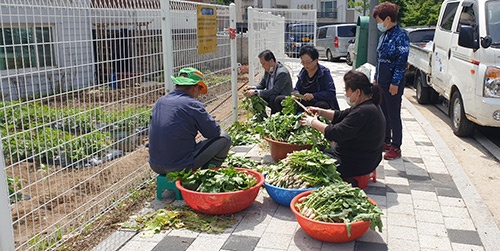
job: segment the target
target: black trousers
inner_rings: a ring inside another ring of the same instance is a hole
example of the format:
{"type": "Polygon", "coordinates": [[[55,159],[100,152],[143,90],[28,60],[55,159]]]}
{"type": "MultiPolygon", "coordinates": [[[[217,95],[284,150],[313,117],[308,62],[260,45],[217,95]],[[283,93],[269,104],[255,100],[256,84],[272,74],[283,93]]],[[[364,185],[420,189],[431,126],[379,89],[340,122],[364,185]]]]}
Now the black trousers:
{"type": "Polygon", "coordinates": [[[399,149],[402,144],[402,132],[401,109],[402,97],[404,89],[404,81],[401,81],[398,91],[397,95],[391,95],[389,92],[389,86],[380,86],[382,89],[382,94],[383,96],[381,104],[381,108],[385,117],[386,123],[385,139],[384,141],[387,145],[391,145],[399,149]]]}

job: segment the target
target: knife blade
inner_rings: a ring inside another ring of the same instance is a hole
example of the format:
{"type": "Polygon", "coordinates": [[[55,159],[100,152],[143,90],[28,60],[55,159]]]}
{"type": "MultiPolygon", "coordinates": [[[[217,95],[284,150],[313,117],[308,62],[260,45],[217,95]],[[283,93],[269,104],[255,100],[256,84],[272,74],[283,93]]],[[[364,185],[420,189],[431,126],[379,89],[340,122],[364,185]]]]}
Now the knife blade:
{"type": "Polygon", "coordinates": [[[314,114],[301,103],[296,99],[295,98],[291,98],[306,112],[306,113],[312,116],[314,116],[314,114]]]}

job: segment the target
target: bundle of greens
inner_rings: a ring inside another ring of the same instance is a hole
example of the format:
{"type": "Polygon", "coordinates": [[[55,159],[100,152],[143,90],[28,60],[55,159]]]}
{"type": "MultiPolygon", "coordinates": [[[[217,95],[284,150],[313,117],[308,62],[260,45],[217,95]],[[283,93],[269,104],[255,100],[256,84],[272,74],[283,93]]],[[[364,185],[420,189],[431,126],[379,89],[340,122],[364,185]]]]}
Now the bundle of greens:
{"type": "Polygon", "coordinates": [[[273,140],[294,144],[303,145],[321,145],[328,147],[328,143],[321,132],[311,127],[303,126],[300,125],[301,114],[293,115],[294,114],[284,115],[277,113],[270,116],[262,122],[256,125],[255,129],[261,136],[269,138],[273,140]]]}
{"type": "Polygon", "coordinates": [[[262,165],[262,161],[256,161],[252,159],[241,156],[237,156],[236,157],[235,152],[229,151],[228,155],[222,164],[222,166],[233,167],[238,167],[252,169],[258,171],[257,169],[262,165]]]}
{"type": "Polygon", "coordinates": [[[376,226],[379,232],[383,231],[381,218],[382,212],[380,208],[370,202],[366,194],[363,190],[350,186],[352,185],[344,182],[343,183],[326,186],[314,191],[306,197],[302,197],[295,205],[300,213],[305,217],[319,221],[337,223],[345,223],[348,231],[348,235],[350,238],[351,223],[359,221],[370,221],[370,229],[375,230],[376,226]]]}
{"type": "Polygon", "coordinates": [[[327,186],[333,183],[337,183],[342,181],[339,173],[336,168],[336,161],[329,156],[314,148],[311,150],[296,151],[288,155],[287,157],[276,164],[269,167],[266,174],[266,182],[274,186],[285,188],[296,188],[301,189],[313,187],[327,186]]]}
{"type": "Polygon", "coordinates": [[[228,168],[210,169],[199,169],[194,172],[191,170],[184,170],[177,172],[172,172],[167,174],[167,180],[181,180],[183,187],[187,189],[200,192],[213,193],[229,192],[249,189],[257,184],[257,179],[252,175],[242,171],[236,170],[233,166],[228,168]]]}
{"type": "MultiPolygon", "coordinates": [[[[268,104],[262,97],[255,95],[256,96],[247,97],[243,98],[241,105],[241,108],[245,110],[253,115],[252,120],[256,121],[258,122],[263,120],[265,116],[261,116],[267,111],[265,111],[266,107],[268,104]]],[[[247,114],[247,119],[251,118],[250,117],[248,113],[247,114]]]]}
{"type": "Polygon", "coordinates": [[[251,121],[241,122],[237,121],[231,125],[227,131],[227,132],[231,137],[233,146],[247,145],[254,144],[260,142],[260,138],[255,130],[255,126],[251,121]]]}

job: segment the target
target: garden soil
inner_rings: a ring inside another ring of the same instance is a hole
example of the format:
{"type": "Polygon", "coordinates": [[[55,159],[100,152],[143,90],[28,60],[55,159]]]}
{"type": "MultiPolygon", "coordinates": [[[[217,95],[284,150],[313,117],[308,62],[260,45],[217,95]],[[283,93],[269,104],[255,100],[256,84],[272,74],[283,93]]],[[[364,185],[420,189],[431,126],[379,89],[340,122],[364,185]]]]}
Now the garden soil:
{"type": "MultiPolygon", "coordinates": [[[[76,172],[73,168],[62,169],[58,166],[41,166],[35,163],[21,163],[18,168],[8,171],[7,175],[13,177],[30,177],[22,182],[23,187],[31,187],[33,198],[26,195],[24,199],[12,205],[11,212],[14,221],[22,219],[14,228],[14,232],[25,231],[20,236],[32,236],[42,230],[38,223],[43,219],[44,223],[57,221],[66,217],[63,213],[82,206],[86,203],[85,194],[106,189],[98,186],[105,184],[112,184],[119,180],[122,173],[132,173],[134,169],[148,161],[148,151],[145,145],[148,140],[146,135],[139,139],[139,144],[133,152],[127,152],[123,158],[113,160],[112,167],[103,172],[101,166],[85,167],[83,171],[76,172]],[[31,210],[40,207],[40,205],[47,205],[43,210],[37,210],[38,215],[30,214],[31,210]],[[100,182],[81,182],[94,175],[100,182]]],[[[155,199],[155,184],[153,183],[137,192],[140,193],[128,199],[118,208],[111,211],[90,225],[85,231],[74,236],[62,236],[67,240],[59,250],[89,250],[106,238],[118,228],[120,223],[127,221],[129,217],[144,208],[145,204],[155,199]]],[[[62,101],[60,96],[56,104],[79,104],[78,108],[83,109],[86,103],[94,105],[98,103],[107,104],[123,99],[133,94],[135,89],[139,93],[145,93],[137,88],[145,88],[154,91],[143,100],[133,99],[126,105],[135,106],[150,106],[165,93],[154,86],[136,87],[131,90],[122,89],[108,90],[104,93],[100,91],[95,91],[89,95],[77,95],[62,101]]],[[[232,104],[232,98],[217,99],[205,108],[217,118],[227,117],[231,112],[232,104]]],[[[248,82],[248,73],[243,73],[238,75],[239,99],[243,98],[242,92],[243,88],[248,82]]],[[[16,239],[16,244],[27,240],[16,239]]],[[[244,114],[239,114],[239,118],[245,118],[244,114]]],[[[58,222],[59,226],[66,222],[58,222]]]]}

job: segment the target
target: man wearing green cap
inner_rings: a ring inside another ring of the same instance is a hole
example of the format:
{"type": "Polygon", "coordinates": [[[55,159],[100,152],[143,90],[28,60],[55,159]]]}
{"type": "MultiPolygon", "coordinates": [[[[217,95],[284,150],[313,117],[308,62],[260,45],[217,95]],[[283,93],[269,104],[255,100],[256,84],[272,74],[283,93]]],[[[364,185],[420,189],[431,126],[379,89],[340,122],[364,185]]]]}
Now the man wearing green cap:
{"type": "Polygon", "coordinates": [[[204,74],[198,70],[190,67],[181,69],[177,77],[170,77],[177,88],[159,99],[155,105],[151,116],[149,136],[149,161],[151,169],[159,174],[164,175],[169,172],[179,171],[183,169],[192,169],[214,167],[220,166],[226,157],[231,145],[231,139],[229,135],[221,130],[219,125],[205,109],[204,105],[196,99],[201,94],[206,94],[208,90],[203,80],[204,74]],[[207,139],[197,142],[200,137],[207,139]]]}

